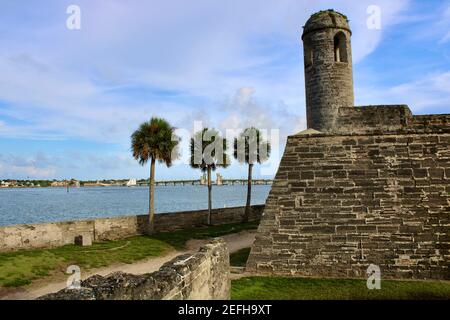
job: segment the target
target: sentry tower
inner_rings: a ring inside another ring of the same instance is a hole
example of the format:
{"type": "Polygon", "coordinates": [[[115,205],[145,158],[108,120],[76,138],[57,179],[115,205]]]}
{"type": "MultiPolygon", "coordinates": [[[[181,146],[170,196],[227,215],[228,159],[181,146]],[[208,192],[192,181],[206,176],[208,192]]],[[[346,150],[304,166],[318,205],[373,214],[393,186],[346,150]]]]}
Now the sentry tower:
{"type": "Polygon", "coordinates": [[[324,132],[332,132],[336,130],[339,107],[354,107],[351,43],[351,30],[346,16],[332,10],[325,10],[312,15],[306,23],[302,37],[304,48],[307,125],[307,127],[324,132]]]}

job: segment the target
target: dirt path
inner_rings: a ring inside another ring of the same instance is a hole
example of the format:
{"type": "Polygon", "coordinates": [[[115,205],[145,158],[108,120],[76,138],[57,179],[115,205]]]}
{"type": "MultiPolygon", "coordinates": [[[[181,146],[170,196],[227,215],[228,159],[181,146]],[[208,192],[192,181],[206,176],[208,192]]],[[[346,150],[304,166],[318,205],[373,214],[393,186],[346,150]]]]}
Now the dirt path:
{"type": "MultiPolygon", "coordinates": [[[[209,240],[189,240],[186,245],[187,250],[179,251],[173,251],[163,256],[143,260],[130,264],[119,264],[97,269],[93,269],[88,272],[80,274],[83,280],[95,274],[105,276],[111,273],[119,271],[132,274],[143,274],[157,271],[163,264],[182,254],[195,252],[209,240]]],[[[33,284],[19,288],[9,289],[3,289],[0,292],[0,300],[26,300],[35,299],[40,296],[50,293],[58,291],[66,287],[66,277],[61,276],[56,278],[49,278],[37,280],[33,284]]],[[[239,233],[223,236],[229,247],[230,253],[235,252],[243,248],[250,247],[255,239],[255,232],[244,231],[239,233]]]]}

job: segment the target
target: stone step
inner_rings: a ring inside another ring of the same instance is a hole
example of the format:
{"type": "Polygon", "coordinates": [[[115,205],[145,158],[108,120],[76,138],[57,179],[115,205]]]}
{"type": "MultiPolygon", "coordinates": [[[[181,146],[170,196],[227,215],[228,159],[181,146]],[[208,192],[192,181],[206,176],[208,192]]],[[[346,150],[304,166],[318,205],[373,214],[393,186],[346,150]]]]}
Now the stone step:
{"type": "Polygon", "coordinates": [[[244,273],[245,271],[245,267],[241,267],[231,266],[230,269],[230,273],[239,274],[244,273]]]}

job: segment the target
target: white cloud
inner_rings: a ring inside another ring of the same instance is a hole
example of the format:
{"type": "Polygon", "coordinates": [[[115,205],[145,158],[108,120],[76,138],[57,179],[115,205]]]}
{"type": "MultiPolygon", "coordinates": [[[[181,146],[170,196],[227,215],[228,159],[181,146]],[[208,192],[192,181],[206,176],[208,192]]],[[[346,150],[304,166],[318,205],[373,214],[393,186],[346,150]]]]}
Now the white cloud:
{"type": "Polygon", "coordinates": [[[49,163],[47,158],[42,154],[38,154],[33,158],[27,158],[21,157],[14,155],[4,155],[0,154],[0,177],[5,178],[15,178],[19,177],[24,178],[30,177],[37,178],[49,178],[55,175],[57,169],[49,163]]]}
{"type": "Polygon", "coordinates": [[[300,131],[306,128],[306,123],[304,115],[292,112],[283,102],[278,102],[275,106],[266,104],[260,101],[255,97],[257,93],[255,89],[248,87],[244,87],[237,90],[234,96],[229,103],[226,103],[219,109],[224,115],[219,127],[224,133],[228,129],[241,130],[250,127],[255,127],[266,131],[270,134],[271,130],[276,129],[280,130],[282,141],[289,135],[300,131]]]}
{"type": "Polygon", "coordinates": [[[428,12],[430,11],[414,13],[408,12],[407,14],[400,16],[398,23],[408,24],[411,26],[410,31],[407,35],[410,39],[417,41],[431,40],[439,45],[445,45],[450,39],[450,6],[448,1],[432,5],[434,12],[428,12]]]}
{"type": "Polygon", "coordinates": [[[449,42],[450,40],[450,5],[448,5],[446,9],[443,11],[441,19],[438,20],[435,24],[435,28],[439,30],[443,33],[443,35],[439,42],[441,44],[445,44],[449,42]]]}
{"type": "MultiPolygon", "coordinates": [[[[264,115],[266,108],[280,108],[276,102],[281,101],[289,111],[300,115],[304,106],[300,32],[301,28],[311,13],[332,5],[349,16],[354,33],[353,42],[355,64],[376,49],[383,32],[368,30],[366,26],[368,0],[357,4],[340,1],[299,2],[294,0],[276,2],[264,2],[253,0],[220,3],[203,0],[188,4],[184,1],[135,1],[128,3],[113,0],[105,2],[79,1],[83,18],[81,31],[68,31],[57,17],[58,6],[31,13],[36,19],[15,29],[11,38],[3,40],[10,46],[1,45],[0,68],[0,99],[12,107],[0,109],[1,114],[26,122],[20,125],[7,124],[1,135],[45,139],[78,138],[101,141],[126,143],[129,135],[139,122],[154,114],[161,114],[182,126],[183,119],[190,119],[192,110],[203,107],[181,99],[177,102],[129,101],[133,94],[110,90],[133,85],[185,93],[186,97],[199,97],[221,105],[221,98],[245,86],[253,88],[265,106],[262,114],[247,109],[259,124],[268,125],[270,119],[264,115]],[[49,19],[39,20],[39,11],[49,19]],[[281,63],[279,67],[273,67],[274,62],[281,63]]],[[[383,26],[388,27],[408,4],[406,0],[397,1],[379,0],[383,12],[383,26]]],[[[24,13],[20,7],[17,11],[17,20],[24,13]]],[[[9,26],[14,18],[9,11],[9,26]]]]}
{"type": "Polygon", "coordinates": [[[434,113],[426,110],[432,108],[443,113],[448,113],[448,106],[450,106],[450,71],[440,73],[435,73],[422,76],[419,80],[408,82],[389,88],[382,89],[382,95],[379,88],[360,88],[360,98],[368,104],[407,104],[414,113],[434,113]]]}
{"type": "Polygon", "coordinates": [[[438,42],[441,44],[445,44],[449,42],[450,40],[450,5],[448,5],[448,6],[444,12],[443,11],[442,17],[440,20],[437,24],[437,28],[441,30],[444,34],[440,41],[438,42]]]}
{"type": "Polygon", "coordinates": [[[428,108],[447,108],[450,104],[450,72],[428,75],[417,81],[409,83],[407,83],[391,88],[388,93],[393,101],[399,101],[401,98],[405,103],[409,104],[413,111],[424,113],[432,113],[427,111],[428,108]]]}
{"type": "MultiPolygon", "coordinates": [[[[177,127],[191,129],[194,120],[201,120],[206,125],[222,129],[252,126],[281,129],[282,138],[306,128],[301,35],[301,28],[312,13],[332,7],[348,16],[353,31],[352,44],[354,64],[359,63],[376,49],[392,26],[417,17],[405,16],[410,0],[378,0],[376,4],[382,8],[382,30],[367,30],[367,8],[374,1],[300,1],[296,0],[262,1],[253,0],[220,2],[205,0],[189,2],[179,0],[159,1],[136,0],[125,2],[119,0],[101,1],[78,0],[82,12],[82,31],[68,31],[60,15],[65,13],[64,4],[42,7],[39,1],[33,2],[41,8],[32,13],[34,6],[16,6],[11,1],[0,14],[0,30],[5,30],[0,46],[0,117],[13,120],[0,122],[0,136],[30,139],[78,139],[121,144],[123,150],[128,148],[130,135],[139,123],[155,115],[166,117],[177,127]],[[165,91],[175,93],[178,97],[165,97],[165,91]],[[32,19],[23,19],[24,10],[32,19]],[[150,93],[156,91],[155,100],[150,93]]],[[[385,96],[388,103],[404,102],[406,97],[419,108],[446,102],[441,86],[447,83],[436,75],[431,89],[425,81],[407,84],[392,89],[385,96]]],[[[98,168],[99,172],[122,172],[112,164],[100,165],[110,162],[129,168],[127,172],[137,172],[130,162],[130,154],[108,155],[100,158],[90,156],[81,150],[80,168],[98,168]]],[[[365,96],[380,96],[379,92],[366,88],[365,96]]]]}

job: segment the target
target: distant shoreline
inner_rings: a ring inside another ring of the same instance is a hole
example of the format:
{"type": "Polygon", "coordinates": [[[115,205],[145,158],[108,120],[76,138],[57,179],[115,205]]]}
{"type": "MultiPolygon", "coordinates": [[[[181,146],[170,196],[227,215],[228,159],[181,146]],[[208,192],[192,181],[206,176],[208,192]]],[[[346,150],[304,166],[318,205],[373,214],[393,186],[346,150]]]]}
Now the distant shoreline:
{"type": "MultiPolygon", "coordinates": [[[[77,183],[75,184],[64,185],[63,182],[58,182],[58,185],[51,185],[47,184],[43,185],[35,185],[31,183],[16,185],[4,184],[0,185],[0,189],[28,189],[51,188],[71,188],[69,189],[88,187],[147,187],[149,182],[138,181],[134,184],[128,186],[126,182],[118,182],[114,184],[102,183],[97,183],[77,181],[77,183]]],[[[155,181],[155,186],[179,186],[194,185],[207,186],[207,184],[200,180],[163,180],[159,181],[155,181]]],[[[247,179],[224,179],[217,183],[216,181],[212,181],[212,185],[216,186],[243,185],[247,185],[248,181],[247,179]]],[[[252,179],[252,185],[270,185],[273,183],[273,179],[252,179]]],[[[26,180],[30,182],[34,180],[26,180]]]]}
{"type": "MultiPolygon", "coordinates": [[[[125,185],[87,185],[89,186],[84,186],[76,187],[72,186],[68,188],[70,189],[91,188],[105,188],[116,187],[131,188],[148,187],[148,185],[127,186],[125,185]]],[[[0,191],[2,189],[67,189],[67,187],[63,186],[18,186],[16,187],[0,187],[0,191]]],[[[172,184],[165,184],[162,182],[161,184],[157,184],[156,187],[183,186],[200,186],[207,187],[207,185],[197,184],[178,184],[178,183],[174,185],[172,184]]],[[[233,184],[222,184],[218,185],[214,183],[211,185],[216,186],[236,186],[233,184]]]]}

